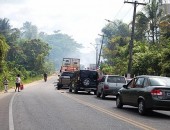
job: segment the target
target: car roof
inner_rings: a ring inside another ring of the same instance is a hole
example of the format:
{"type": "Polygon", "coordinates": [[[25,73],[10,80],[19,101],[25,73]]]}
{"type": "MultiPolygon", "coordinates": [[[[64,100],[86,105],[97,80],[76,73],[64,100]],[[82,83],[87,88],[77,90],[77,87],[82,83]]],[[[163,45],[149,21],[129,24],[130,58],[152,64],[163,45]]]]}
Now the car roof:
{"type": "Polygon", "coordinates": [[[119,77],[123,77],[125,76],[115,75],[102,75],[105,76],[114,76],[119,77]]]}
{"type": "Polygon", "coordinates": [[[154,77],[157,78],[162,78],[160,77],[164,78],[168,78],[170,77],[160,76],[148,75],[140,75],[135,77],[141,77],[154,78],[154,77]]]}

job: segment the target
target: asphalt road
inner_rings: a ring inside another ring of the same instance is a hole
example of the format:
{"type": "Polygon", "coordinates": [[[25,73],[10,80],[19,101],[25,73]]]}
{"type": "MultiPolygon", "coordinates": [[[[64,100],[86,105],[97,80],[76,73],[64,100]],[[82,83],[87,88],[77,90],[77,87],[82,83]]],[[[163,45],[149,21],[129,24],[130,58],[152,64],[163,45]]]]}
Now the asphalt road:
{"type": "Polygon", "coordinates": [[[25,86],[24,90],[18,93],[12,90],[8,93],[0,93],[0,130],[105,130],[139,130],[143,129],[148,130],[170,130],[169,120],[170,122],[170,112],[164,111],[155,111],[150,113],[146,116],[140,116],[138,113],[136,108],[126,106],[122,109],[117,109],[115,106],[115,97],[109,97],[104,100],[96,97],[93,93],[89,94],[85,92],[80,92],[79,94],[69,93],[67,89],[63,89],[59,90],[55,89],[55,85],[57,80],[57,76],[51,76],[46,83],[42,80],[26,85],[25,86]]]}

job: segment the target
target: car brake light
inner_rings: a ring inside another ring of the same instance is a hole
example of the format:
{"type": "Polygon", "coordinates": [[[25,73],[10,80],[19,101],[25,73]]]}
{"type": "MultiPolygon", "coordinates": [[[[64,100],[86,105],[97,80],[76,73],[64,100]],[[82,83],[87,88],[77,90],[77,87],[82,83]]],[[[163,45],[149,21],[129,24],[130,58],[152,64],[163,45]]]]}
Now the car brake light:
{"type": "Polygon", "coordinates": [[[104,84],[104,89],[109,89],[109,86],[105,85],[104,84]]]}
{"type": "Polygon", "coordinates": [[[158,89],[155,89],[150,92],[152,93],[150,94],[159,96],[163,95],[162,91],[158,89]]]}

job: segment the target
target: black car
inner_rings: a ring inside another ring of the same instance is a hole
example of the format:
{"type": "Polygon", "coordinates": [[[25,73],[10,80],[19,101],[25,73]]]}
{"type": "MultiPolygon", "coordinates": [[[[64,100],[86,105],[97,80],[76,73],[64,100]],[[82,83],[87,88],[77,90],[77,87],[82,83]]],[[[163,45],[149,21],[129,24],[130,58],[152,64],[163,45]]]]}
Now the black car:
{"type": "Polygon", "coordinates": [[[89,70],[80,70],[75,72],[74,73],[74,74],[71,80],[71,82],[69,88],[69,92],[73,92],[71,91],[74,90],[74,93],[78,93],[78,91],[86,91],[90,93],[92,91],[93,91],[95,95],[96,93],[98,82],[98,73],[97,71],[89,70]]]}
{"type": "Polygon", "coordinates": [[[57,84],[57,88],[58,90],[62,88],[68,88],[70,84],[71,78],[72,78],[74,73],[72,72],[67,71],[65,72],[64,72],[60,75],[62,76],[58,75],[59,77],[58,83],[57,84]]]}
{"type": "Polygon", "coordinates": [[[170,110],[170,78],[166,77],[158,76],[152,76],[145,75],[141,76],[138,76],[132,79],[128,84],[123,86],[118,92],[116,100],[116,104],[117,108],[122,108],[124,104],[125,105],[129,105],[133,106],[138,107],[138,110],[139,114],[143,115],[152,110],[170,110]]]}

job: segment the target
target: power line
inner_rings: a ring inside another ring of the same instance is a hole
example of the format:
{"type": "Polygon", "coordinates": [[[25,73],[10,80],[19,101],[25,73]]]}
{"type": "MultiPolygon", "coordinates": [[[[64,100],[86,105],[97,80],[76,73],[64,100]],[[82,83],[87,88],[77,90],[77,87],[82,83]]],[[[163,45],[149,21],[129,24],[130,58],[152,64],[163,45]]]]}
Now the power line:
{"type": "Polygon", "coordinates": [[[118,16],[124,6],[124,2],[121,7],[114,17],[114,20],[117,16],[117,14],[118,16]]]}

